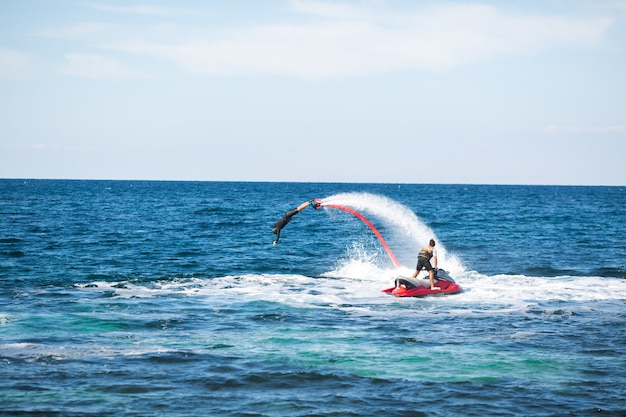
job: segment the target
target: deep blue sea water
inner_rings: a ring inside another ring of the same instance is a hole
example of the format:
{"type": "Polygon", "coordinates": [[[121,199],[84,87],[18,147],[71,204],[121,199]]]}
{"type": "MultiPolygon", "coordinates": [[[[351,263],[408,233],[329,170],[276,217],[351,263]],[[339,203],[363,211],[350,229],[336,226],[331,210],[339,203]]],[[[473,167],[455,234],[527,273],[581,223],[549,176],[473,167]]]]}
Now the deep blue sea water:
{"type": "Polygon", "coordinates": [[[287,183],[0,180],[0,414],[22,416],[567,416],[625,416],[626,410],[626,187],[600,187],[287,183]],[[465,289],[461,294],[426,298],[396,298],[382,293],[398,275],[410,275],[419,249],[432,237],[436,238],[440,265],[465,289]],[[273,248],[271,227],[285,212],[312,198],[348,206],[369,217],[404,266],[396,269],[372,232],[359,219],[339,210],[306,208],[283,229],[279,244],[273,248]]]}

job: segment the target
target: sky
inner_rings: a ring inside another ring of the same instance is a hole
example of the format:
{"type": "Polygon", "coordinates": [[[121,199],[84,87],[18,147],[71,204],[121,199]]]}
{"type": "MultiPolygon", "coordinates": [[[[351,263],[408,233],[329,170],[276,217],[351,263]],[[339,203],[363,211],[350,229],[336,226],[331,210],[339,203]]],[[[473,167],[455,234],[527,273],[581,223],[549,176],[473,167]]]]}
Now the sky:
{"type": "Polygon", "coordinates": [[[526,0],[522,1],[316,0],[137,0],[0,0],[0,178],[33,178],[475,184],[626,185],[626,0],[526,0]]]}

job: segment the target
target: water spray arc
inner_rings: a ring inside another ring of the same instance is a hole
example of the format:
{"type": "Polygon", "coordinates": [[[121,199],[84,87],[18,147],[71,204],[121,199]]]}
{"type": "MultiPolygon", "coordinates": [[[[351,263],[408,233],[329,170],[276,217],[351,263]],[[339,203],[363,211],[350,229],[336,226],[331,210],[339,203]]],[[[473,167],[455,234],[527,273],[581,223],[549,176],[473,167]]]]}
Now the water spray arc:
{"type": "Polygon", "coordinates": [[[334,204],[324,204],[321,199],[318,198],[313,200],[312,207],[317,210],[323,207],[332,208],[338,209],[349,213],[355,216],[369,227],[376,236],[383,247],[394,264],[398,268],[402,266],[380,233],[370,221],[360,213],[353,209],[342,205],[334,204]]]}

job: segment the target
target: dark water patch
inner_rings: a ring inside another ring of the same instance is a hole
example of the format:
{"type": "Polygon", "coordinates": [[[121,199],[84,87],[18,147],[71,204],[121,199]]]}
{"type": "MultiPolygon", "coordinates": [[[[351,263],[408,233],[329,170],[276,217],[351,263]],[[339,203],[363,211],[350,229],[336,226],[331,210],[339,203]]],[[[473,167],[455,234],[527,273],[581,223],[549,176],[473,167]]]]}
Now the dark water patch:
{"type": "Polygon", "coordinates": [[[84,280],[92,283],[89,285],[93,286],[98,287],[98,284],[92,282],[94,281],[98,281],[111,282],[119,281],[121,279],[125,279],[125,277],[115,274],[94,273],[87,275],[84,280]]]}
{"type": "Polygon", "coordinates": [[[620,358],[624,358],[620,360],[626,367],[626,357],[622,356],[626,354],[626,346],[622,345],[619,349],[617,345],[615,349],[608,347],[603,348],[587,349],[582,349],[580,352],[583,354],[589,355],[592,357],[601,357],[620,358]]]}
{"type": "Polygon", "coordinates": [[[199,357],[191,351],[176,351],[174,352],[170,352],[154,354],[150,355],[144,358],[150,362],[162,365],[172,365],[181,364],[193,362],[197,362],[199,357]]]}
{"type": "Polygon", "coordinates": [[[176,253],[176,256],[180,258],[193,257],[205,255],[201,248],[194,248],[192,249],[187,249],[176,253]]]}
{"type": "Polygon", "coordinates": [[[553,267],[547,266],[541,267],[537,266],[533,266],[524,269],[523,271],[519,271],[516,273],[528,276],[547,277],[572,276],[583,275],[582,271],[577,271],[573,269],[561,269],[553,267]]]}
{"type": "Polygon", "coordinates": [[[9,245],[19,244],[23,242],[23,240],[19,238],[11,237],[7,238],[0,238],[0,244],[4,244],[9,245]]]}
{"type": "Polygon", "coordinates": [[[590,275],[595,276],[610,278],[626,278],[626,266],[620,267],[610,267],[598,268],[590,271],[590,275]]]}
{"type": "Polygon", "coordinates": [[[65,325],[68,327],[68,330],[78,332],[82,334],[96,333],[97,334],[124,331],[132,329],[135,327],[132,322],[125,320],[100,318],[98,317],[79,317],[70,318],[65,325]]]}
{"type": "Polygon", "coordinates": [[[353,383],[352,376],[342,375],[334,373],[329,373],[301,370],[292,371],[270,370],[256,372],[252,372],[246,375],[241,378],[242,384],[248,386],[253,386],[257,389],[288,389],[294,387],[303,387],[301,386],[318,387],[323,386],[325,390],[345,389],[351,387],[353,383]]]}
{"type": "Polygon", "coordinates": [[[0,211],[0,216],[10,216],[29,215],[33,215],[37,213],[32,212],[11,211],[0,211]]]}
{"type": "Polygon", "coordinates": [[[254,315],[251,319],[254,321],[269,322],[283,322],[286,320],[286,316],[284,314],[274,313],[263,313],[265,314],[260,314],[254,315]]]}
{"type": "Polygon", "coordinates": [[[129,394],[133,395],[135,394],[154,393],[164,391],[168,391],[174,389],[171,387],[167,387],[157,385],[159,384],[150,383],[148,384],[121,384],[101,387],[102,392],[108,393],[125,394],[129,394]]]}
{"type": "Polygon", "coordinates": [[[534,306],[527,309],[526,313],[531,316],[542,316],[546,317],[562,318],[566,319],[568,318],[577,316],[578,314],[572,310],[567,309],[563,308],[547,307],[538,306],[534,306]]]}
{"type": "Polygon", "coordinates": [[[233,214],[232,209],[228,208],[224,208],[224,206],[214,206],[212,207],[205,207],[201,209],[194,210],[193,214],[196,215],[202,216],[207,215],[213,215],[218,214],[216,215],[227,214],[233,214]]]}
{"type": "Polygon", "coordinates": [[[555,277],[570,276],[574,277],[595,276],[609,278],[626,278],[626,268],[622,267],[605,267],[593,269],[577,269],[549,267],[540,267],[534,266],[522,269],[521,271],[510,271],[506,274],[513,275],[522,274],[522,275],[542,277],[555,277]]]}
{"type": "Polygon", "coordinates": [[[8,251],[0,251],[0,254],[6,257],[11,258],[21,258],[26,256],[26,253],[20,250],[10,250],[8,251]]]}
{"type": "Polygon", "coordinates": [[[152,331],[156,330],[161,331],[167,330],[176,331],[180,331],[184,330],[188,327],[186,319],[169,318],[160,318],[156,319],[150,318],[137,318],[137,328],[146,329],[144,330],[152,331]]]}
{"type": "Polygon", "coordinates": [[[235,347],[235,345],[226,344],[222,343],[218,343],[209,347],[209,349],[214,350],[225,349],[229,349],[235,347]]]}

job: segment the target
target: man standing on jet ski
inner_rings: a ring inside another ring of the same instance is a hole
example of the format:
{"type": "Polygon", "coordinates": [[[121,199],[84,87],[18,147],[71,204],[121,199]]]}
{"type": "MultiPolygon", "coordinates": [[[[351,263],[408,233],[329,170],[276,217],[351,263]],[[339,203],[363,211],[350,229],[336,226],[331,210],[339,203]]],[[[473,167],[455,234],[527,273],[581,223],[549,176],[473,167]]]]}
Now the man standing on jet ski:
{"type": "Polygon", "coordinates": [[[437,253],[435,247],[435,243],[434,239],[430,239],[429,245],[421,249],[418,255],[418,259],[417,263],[416,270],[413,275],[414,280],[424,267],[429,272],[430,280],[430,289],[432,290],[439,289],[435,285],[434,280],[435,276],[435,272],[437,268],[437,253]],[[434,267],[432,266],[430,261],[432,258],[434,261],[434,267]]]}

